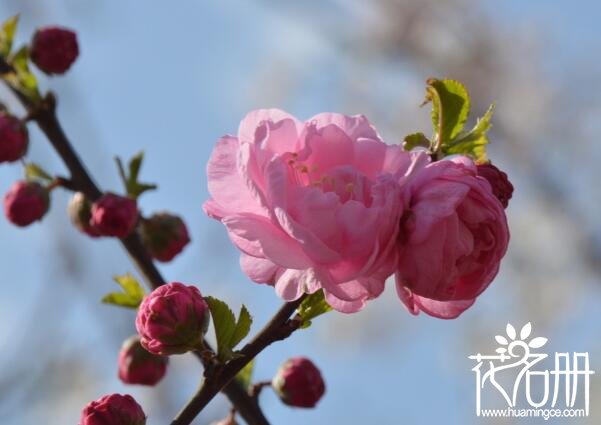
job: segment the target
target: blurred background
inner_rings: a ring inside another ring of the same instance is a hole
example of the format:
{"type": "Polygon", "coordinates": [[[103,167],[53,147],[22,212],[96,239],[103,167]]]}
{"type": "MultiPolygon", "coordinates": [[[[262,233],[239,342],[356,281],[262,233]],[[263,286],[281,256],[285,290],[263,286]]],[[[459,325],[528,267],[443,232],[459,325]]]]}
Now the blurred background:
{"type": "MultiPolygon", "coordinates": [[[[532,321],[534,334],[550,338],[545,350],[590,352],[592,370],[601,371],[601,189],[601,142],[601,85],[600,32],[601,2],[552,1],[426,0],[189,1],[173,2],[122,0],[118,2],[2,0],[0,18],[22,13],[17,43],[25,43],[37,25],[60,24],[77,30],[82,55],[65,78],[40,78],[40,85],[58,93],[60,120],[92,173],[104,189],[120,190],[113,155],[128,157],[142,149],[147,153],[142,180],[160,183],[160,191],[144,195],[140,203],[145,213],[166,209],[185,216],[194,242],[173,263],[160,267],[168,279],[197,284],[203,292],[226,300],[236,308],[243,300],[255,316],[255,331],[281,304],[271,288],[251,283],[239,270],[238,255],[220,224],[204,216],[200,206],[207,197],[205,166],[215,140],[224,133],[234,133],[245,112],[260,107],[280,107],[304,119],[324,110],[367,115],[389,143],[398,143],[408,132],[430,131],[429,108],[420,108],[427,76],[450,77],[465,82],[473,98],[472,118],[483,113],[490,102],[497,101],[490,157],[509,174],[516,189],[508,210],[512,241],[498,277],[477,303],[457,320],[445,321],[407,314],[390,285],[386,293],[357,315],[328,314],[291,339],[268,348],[257,361],[256,379],[269,379],[282,361],[297,353],[311,357],[324,372],[328,391],[316,410],[288,409],[266,390],[260,400],[273,424],[457,424],[542,422],[542,419],[480,420],[475,416],[475,387],[470,354],[495,350],[494,334],[502,334],[508,321],[518,327],[532,321]]],[[[173,358],[167,378],[155,388],[126,387],[116,378],[116,358],[121,342],[134,332],[134,312],[99,303],[101,296],[116,288],[110,276],[134,270],[116,240],[91,241],[72,228],[64,211],[70,195],[56,190],[51,211],[42,223],[21,230],[0,219],[0,424],[77,424],[81,407],[105,393],[129,392],[143,404],[151,425],[168,423],[197,387],[202,372],[196,359],[186,355],[173,358]]],[[[32,144],[29,157],[50,170],[64,174],[64,166],[39,131],[31,125],[32,144]]],[[[592,378],[590,417],[576,420],[560,419],[555,423],[597,424],[601,418],[599,373],[592,378]]],[[[207,424],[226,415],[228,402],[219,396],[194,423],[207,424]]],[[[18,165],[0,167],[0,192],[5,191],[23,173],[18,165]]],[[[0,97],[12,104],[3,86],[0,97]]]]}

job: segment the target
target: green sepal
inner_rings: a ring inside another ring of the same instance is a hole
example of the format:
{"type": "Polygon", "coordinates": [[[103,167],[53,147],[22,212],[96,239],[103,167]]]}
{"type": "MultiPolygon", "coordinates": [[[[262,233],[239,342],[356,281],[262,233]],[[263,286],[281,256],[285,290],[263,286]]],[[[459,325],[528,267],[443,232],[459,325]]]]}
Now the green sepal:
{"type": "Polygon", "coordinates": [[[297,313],[301,320],[300,328],[308,328],[311,324],[312,319],[313,319],[332,310],[332,307],[326,302],[323,290],[318,291],[309,295],[305,298],[297,309],[297,313]]]}

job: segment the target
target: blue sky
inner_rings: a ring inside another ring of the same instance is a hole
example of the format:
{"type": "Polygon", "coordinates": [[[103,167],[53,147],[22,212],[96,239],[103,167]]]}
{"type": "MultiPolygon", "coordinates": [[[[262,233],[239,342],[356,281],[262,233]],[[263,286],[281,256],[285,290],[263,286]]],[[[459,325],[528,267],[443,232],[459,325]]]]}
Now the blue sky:
{"type": "MultiPolygon", "coordinates": [[[[281,303],[270,288],[251,283],[239,270],[236,250],[230,244],[221,225],[202,215],[201,204],[207,198],[205,165],[215,140],[224,133],[235,132],[244,113],[258,107],[282,107],[304,119],[318,112],[343,108],[344,100],[336,82],[345,76],[344,61],[335,56],[319,62],[303,62],[309,48],[319,49],[319,32],[303,21],[264,2],[209,1],[180,3],[123,1],[97,3],[64,0],[46,3],[13,1],[0,5],[1,17],[22,11],[21,42],[36,25],[59,23],[77,30],[82,53],[73,70],[63,78],[40,78],[40,84],[58,93],[60,118],[95,178],[107,189],[120,189],[112,157],[116,154],[127,157],[142,149],[147,153],[142,177],[159,183],[160,191],[145,195],[140,204],[145,212],[168,209],[186,217],[194,243],[176,261],[161,268],[170,279],[197,284],[203,291],[227,300],[235,306],[244,301],[255,316],[256,330],[281,303]],[[303,87],[282,98],[268,77],[257,78],[264,65],[283,60],[278,70],[303,69],[303,87]]],[[[312,328],[270,348],[258,360],[257,379],[267,379],[289,355],[309,355],[323,369],[329,391],[316,410],[292,410],[283,406],[267,391],[261,398],[272,423],[424,424],[437,423],[458,424],[475,423],[473,378],[467,358],[476,349],[485,349],[473,334],[491,339],[509,320],[528,321],[528,314],[515,308],[517,295],[502,289],[516,274],[503,268],[498,280],[476,306],[456,321],[440,321],[423,316],[409,317],[391,289],[359,315],[320,318],[312,328]]],[[[113,240],[89,241],[69,227],[64,209],[69,196],[56,192],[51,212],[42,223],[22,231],[0,220],[3,296],[0,302],[0,371],[18,364],[19,353],[11,349],[29,339],[48,340],[55,351],[92,356],[97,385],[82,385],[77,395],[64,400],[60,414],[45,419],[48,424],[76,422],[82,404],[107,392],[128,391],[142,400],[151,400],[150,390],[124,387],[112,374],[118,342],[134,330],[130,312],[115,310],[96,302],[113,287],[109,276],[133,270],[119,247],[113,240]],[[51,287],[60,288],[62,299],[49,304],[44,299],[51,287]],[[106,315],[119,316],[114,323],[104,324],[106,315]],[[22,336],[23,326],[37,331],[22,336]],[[45,322],[48,309],[56,313],[45,322]]],[[[595,2],[552,2],[484,2],[504,29],[509,22],[543,30],[550,70],[558,75],[575,50],[593,48],[599,35],[596,19],[600,6],[595,2]]],[[[557,312],[559,323],[553,330],[554,348],[574,350],[597,350],[588,337],[599,323],[587,320],[587,316],[600,317],[599,288],[591,286],[569,312],[557,312]]],[[[40,133],[33,129],[30,158],[59,173],[65,170],[40,133]]],[[[187,379],[173,396],[183,403],[196,384],[197,365],[183,358],[174,359],[177,377],[187,379]]],[[[0,412],[15,425],[31,423],[46,406],[42,399],[30,413],[16,417],[6,409],[0,412]]],[[[22,174],[18,166],[0,167],[0,191],[4,191],[22,174]]],[[[149,425],[161,423],[158,406],[149,406],[149,425]]],[[[225,407],[217,402],[210,414],[218,415],[225,407]]],[[[525,195],[517,195],[516,208],[525,204],[525,195]]]]}

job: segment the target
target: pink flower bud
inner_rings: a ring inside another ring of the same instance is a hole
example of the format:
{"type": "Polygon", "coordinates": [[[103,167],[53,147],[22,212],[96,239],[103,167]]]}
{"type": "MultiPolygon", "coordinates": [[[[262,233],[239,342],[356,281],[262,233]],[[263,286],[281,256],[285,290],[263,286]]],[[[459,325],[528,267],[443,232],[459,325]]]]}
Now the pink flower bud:
{"type": "Polygon", "coordinates": [[[27,129],[19,119],[5,112],[0,112],[0,163],[7,162],[13,162],[21,159],[27,150],[29,140],[27,129]]]}
{"type": "Polygon", "coordinates": [[[314,407],[324,394],[325,390],[325,384],[318,368],[308,359],[304,357],[296,357],[290,359],[281,366],[272,382],[272,386],[283,402],[291,406],[298,407],[310,408],[314,407]]]}
{"type": "Polygon", "coordinates": [[[210,318],[208,305],[197,288],[193,286],[188,286],[176,282],[164,285],[156,289],[144,299],[139,308],[136,320],[136,327],[141,337],[141,345],[152,353],[162,355],[181,354],[199,348],[202,343],[203,337],[207,330],[210,318]]]}
{"type": "Polygon", "coordinates": [[[91,206],[91,213],[90,226],[96,229],[101,236],[110,236],[122,238],[128,236],[133,230],[137,222],[138,216],[137,202],[133,199],[109,193],[104,195],[91,206]]]}
{"type": "Polygon", "coordinates": [[[7,218],[10,222],[20,227],[25,227],[42,218],[49,208],[49,195],[48,190],[36,182],[17,181],[4,196],[4,211],[7,218]]]}
{"type": "Polygon", "coordinates": [[[155,214],[149,218],[142,221],[140,229],[140,233],[142,241],[151,256],[157,260],[163,262],[171,261],[176,255],[180,253],[183,249],[190,241],[186,225],[180,217],[166,213],[155,214]]]}
{"type": "Polygon", "coordinates": [[[80,420],[80,425],[146,425],[146,416],[139,404],[138,404],[131,395],[112,394],[104,396],[97,400],[91,402],[83,409],[80,420]]]}
{"type": "Polygon", "coordinates": [[[477,174],[487,180],[491,185],[493,194],[499,199],[504,208],[507,208],[509,200],[511,199],[514,188],[508,178],[507,174],[491,163],[477,164],[477,174]]]}
{"type": "Polygon", "coordinates": [[[139,336],[135,335],[127,339],[124,343],[119,354],[118,361],[118,375],[121,381],[127,384],[134,384],[154,386],[162,379],[166,372],[168,361],[168,357],[154,355],[142,347],[139,336]]]}
{"type": "Polygon", "coordinates": [[[80,192],[76,192],[73,196],[68,207],[68,212],[72,222],[80,231],[92,237],[96,237],[100,236],[99,232],[94,227],[90,225],[91,213],[91,204],[87,199],[84,194],[80,192]]]}
{"type": "Polygon", "coordinates": [[[36,31],[31,44],[30,56],[32,60],[40,70],[47,74],[63,74],[69,69],[76,59],[79,53],[76,33],[68,29],[57,27],[46,27],[36,31]]]}

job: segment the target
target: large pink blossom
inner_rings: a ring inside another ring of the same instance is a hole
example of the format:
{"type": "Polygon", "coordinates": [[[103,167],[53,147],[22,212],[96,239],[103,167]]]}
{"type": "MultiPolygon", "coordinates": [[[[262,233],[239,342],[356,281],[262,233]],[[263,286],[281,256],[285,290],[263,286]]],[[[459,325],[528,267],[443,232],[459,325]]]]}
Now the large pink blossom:
{"type": "Polygon", "coordinates": [[[468,157],[458,156],[429,164],[418,173],[402,188],[406,205],[399,235],[399,261],[396,276],[398,294],[409,310],[416,315],[421,310],[433,316],[443,318],[455,318],[472,305],[477,297],[486,289],[498,272],[500,262],[506,251],[509,238],[507,222],[503,207],[485,178],[478,176],[475,164],[468,157]]]}
{"type": "Polygon", "coordinates": [[[208,215],[221,221],[227,228],[230,238],[242,252],[241,265],[245,273],[255,282],[274,285],[277,293],[286,300],[296,300],[304,293],[312,293],[323,288],[329,303],[339,311],[352,312],[360,310],[367,300],[377,297],[382,292],[385,280],[394,270],[398,255],[394,249],[402,208],[399,180],[412,171],[423,156],[403,152],[400,147],[386,145],[365,117],[325,113],[316,116],[303,123],[283,111],[271,109],[251,112],[241,122],[237,136],[225,136],[218,141],[208,164],[208,182],[211,199],[203,206],[208,215]]]}

